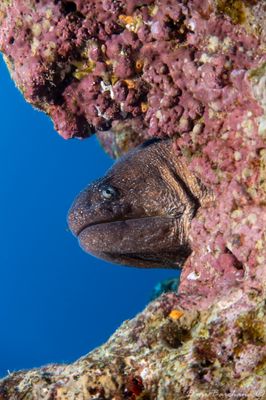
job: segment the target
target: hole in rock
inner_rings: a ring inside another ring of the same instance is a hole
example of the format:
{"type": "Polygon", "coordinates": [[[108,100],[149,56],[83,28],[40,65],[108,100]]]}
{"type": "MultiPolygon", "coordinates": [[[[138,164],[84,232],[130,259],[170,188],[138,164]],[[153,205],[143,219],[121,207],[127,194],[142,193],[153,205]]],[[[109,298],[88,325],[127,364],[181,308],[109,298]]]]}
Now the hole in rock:
{"type": "Polygon", "coordinates": [[[244,268],[242,262],[238,260],[232,252],[226,247],[225,250],[226,253],[231,255],[233,257],[234,261],[234,267],[238,270],[243,270],[244,268]]]}
{"type": "Polygon", "coordinates": [[[66,15],[70,13],[75,12],[77,11],[77,7],[75,3],[72,1],[63,1],[62,4],[62,9],[64,14],[66,15]]]}

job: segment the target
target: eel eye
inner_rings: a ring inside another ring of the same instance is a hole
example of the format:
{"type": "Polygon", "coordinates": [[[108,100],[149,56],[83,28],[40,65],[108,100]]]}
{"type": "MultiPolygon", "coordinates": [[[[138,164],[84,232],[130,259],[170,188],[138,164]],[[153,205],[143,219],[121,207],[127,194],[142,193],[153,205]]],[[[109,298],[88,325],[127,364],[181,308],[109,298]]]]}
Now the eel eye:
{"type": "Polygon", "coordinates": [[[116,194],[116,190],[111,186],[107,186],[101,189],[101,194],[102,198],[110,200],[110,199],[114,198],[116,194]]]}

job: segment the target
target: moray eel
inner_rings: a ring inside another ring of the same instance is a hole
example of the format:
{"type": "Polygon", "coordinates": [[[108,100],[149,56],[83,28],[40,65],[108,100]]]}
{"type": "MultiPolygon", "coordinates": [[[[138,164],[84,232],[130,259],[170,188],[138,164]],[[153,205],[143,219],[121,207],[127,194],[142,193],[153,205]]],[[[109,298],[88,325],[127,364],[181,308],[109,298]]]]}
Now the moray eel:
{"type": "Polygon", "coordinates": [[[207,190],[179,159],[173,148],[172,140],[152,140],[141,145],[128,153],[114,164],[104,177],[94,182],[77,196],[68,214],[68,224],[73,234],[77,237],[82,248],[87,252],[97,257],[111,262],[130,266],[154,268],[180,268],[191,252],[188,236],[191,221],[207,194],[207,190]]]}

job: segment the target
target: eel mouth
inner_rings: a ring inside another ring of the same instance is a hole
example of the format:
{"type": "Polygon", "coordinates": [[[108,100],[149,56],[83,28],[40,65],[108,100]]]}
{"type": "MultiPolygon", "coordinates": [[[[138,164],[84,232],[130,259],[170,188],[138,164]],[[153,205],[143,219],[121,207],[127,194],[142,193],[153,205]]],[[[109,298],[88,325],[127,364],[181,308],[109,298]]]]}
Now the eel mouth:
{"type": "Polygon", "coordinates": [[[78,235],[78,240],[81,248],[90,254],[110,262],[132,266],[148,268],[177,268],[183,261],[188,252],[187,242],[182,228],[182,224],[175,218],[167,216],[150,216],[127,219],[111,220],[89,223],[80,229],[78,235]]]}
{"type": "Polygon", "coordinates": [[[75,234],[75,236],[79,238],[82,233],[86,230],[90,228],[98,226],[102,226],[102,228],[107,225],[115,223],[125,223],[128,221],[140,221],[144,223],[151,220],[160,219],[164,218],[162,219],[174,220],[174,218],[169,216],[163,216],[158,215],[154,216],[146,216],[134,218],[135,217],[130,218],[110,219],[111,220],[97,221],[92,223],[84,224],[75,234]]]}
{"type": "Polygon", "coordinates": [[[84,225],[78,234],[79,245],[87,252],[102,258],[103,253],[114,254],[122,254],[154,253],[158,253],[174,241],[176,242],[176,220],[171,217],[151,216],[153,217],[141,217],[137,218],[95,222],[84,225]]]}
{"type": "Polygon", "coordinates": [[[83,214],[81,213],[76,214],[72,213],[68,219],[70,228],[73,234],[77,237],[80,247],[86,252],[96,257],[112,263],[145,268],[176,268],[182,265],[184,261],[190,252],[184,227],[181,217],[166,215],[143,216],[139,215],[131,218],[120,216],[116,219],[107,219],[86,218],[85,212],[82,218],[76,218],[83,214]]]}

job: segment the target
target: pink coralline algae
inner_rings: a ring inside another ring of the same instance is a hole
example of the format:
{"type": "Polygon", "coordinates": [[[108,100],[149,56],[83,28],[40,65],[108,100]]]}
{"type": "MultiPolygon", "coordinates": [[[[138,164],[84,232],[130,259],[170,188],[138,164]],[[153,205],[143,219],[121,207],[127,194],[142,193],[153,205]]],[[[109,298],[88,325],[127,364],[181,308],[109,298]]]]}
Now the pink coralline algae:
{"type": "Polygon", "coordinates": [[[241,98],[243,80],[248,70],[261,62],[261,27],[254,28],[254,16],[251,11],[253,2],[237,0],[201,1],[152,0],[134,1],[98,1],[94,0],[56,1],[13,0],[1,2],[0,11],[0,48],[4,54],[13,78],[27,100],[51,116],[56,128],[63,137],[86,137],[95,132],[112,131],[116,133],[115,146],[109,149],[110,136],[101,134],[101,140],[113,155],[126,151],[141,133],[140,141],[150,136],[171,136],[193,131],[200,133],[208,122],[210,112],[229,112],[241,98]],[[130,135],[125,142],[122,130],[123,122],[130,135]],[[230,14],[225,19],[224,13],[230,14]],[[234,6],[230,13],[230,5],[234,6]]]}
{"type": "Polygon", "coordinates": [[[14,373],[0,382],[0,400],[56,400],[88,399],[93,400],[199,400],[266,400],[266,96],[266,9],[264,0],[104,1],[14,1],[1,3],[0,32],[1,46],[13,76],[26,98],[52,116],[58,129],[65,137],[84,136],[96,130],[106,149],[116,157],[150,136],[172,136],[174,149],[191,170],[213,193],[213,198],[199,210],[191,225],[190,240],[193,253],[184,265],[178,292],[164,294],[151,303],[142,313],[122,325],[106,344],[70,365],[52,365],[38,369],[14,373]]]}

